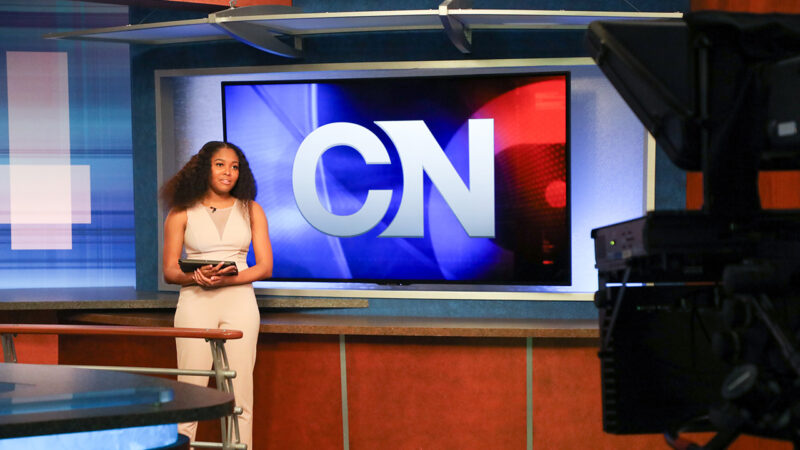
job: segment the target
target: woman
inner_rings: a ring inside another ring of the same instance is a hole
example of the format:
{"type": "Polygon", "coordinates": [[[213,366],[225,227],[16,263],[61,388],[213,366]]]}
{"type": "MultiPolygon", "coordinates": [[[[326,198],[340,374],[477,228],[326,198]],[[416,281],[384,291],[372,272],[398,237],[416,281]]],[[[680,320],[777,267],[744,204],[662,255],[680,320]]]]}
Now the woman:
{"type": "MultiPolygon", "coordinates": [[[[267,220],[261,206],[255,202],[256,184],[245,156],[239,148],[229,143],[213,141],[205,144],[176,175],[165,184],[161,193],[163,199],[171,208],[165,222],[163,258],[163,273],[166,282],[182,285],[174,321],[174,327],[219,328],[242,330],[243,339],[227,341],[226,347],[230,367],[238,373],[233,381],[236,404],[244,409],[239,419],[241,441],[252,448],[253,372],[260,319],[259,312],[251,282],[271,276],[273,263],[267,220]],[[187,258],[236,262],[236,267],[206,266],[185,274],[178,265],[184,248],[187,258]],[[256,264],[248,268],[245,257],[252,242],[256,264]]],[[[202,340],[178,338],[176,342],[178,368],[210,370],[212,361],[208,344],[202,340]]],[[[180,424],[179,431],[194,440],[197,423],[180,424]]],[[[179,381],[207,386],[207,377],[179,376],[179,381]]]]}

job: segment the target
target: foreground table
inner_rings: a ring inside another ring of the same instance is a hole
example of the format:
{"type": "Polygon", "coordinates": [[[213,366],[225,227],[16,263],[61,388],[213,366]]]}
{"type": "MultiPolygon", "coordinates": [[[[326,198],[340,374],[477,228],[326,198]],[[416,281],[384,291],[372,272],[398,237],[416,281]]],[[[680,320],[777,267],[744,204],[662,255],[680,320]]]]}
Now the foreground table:
{"type": "MultiPolygon", "coordinates": [[[[36,436],[52,441],[52,435],[76,434],[67,437],[85,440],[76,446],[58,439],[59,448],[84,448],[86,436],[79,432],[106,430],[131,430],[138,427],[166,425],[166,432],[164,427],[151,428],[144,436],[153,435],[157,429],[166,441],[157,443],[141,441],[145,448],[171,446],[179,443],[175,423],[217,418],[231,413],[234,403],[233,396],[213,389],[199,387],[166,379],[132,374],[45,365],[12,364],[2,363],[0,367],[0,441],[0,448],[20,448],[23,442],[12,439],[36,436]]],[[[117,442],[108,440],[108,436],[122,434],[112,433],[101,439],[90,438],[103,448],[126,448],[130,442],[117,442]]],[[[36,448],[31,442],[26,440],[23,448],[36,448]]],[[[128,437],[138,444],[143,437],[128,437]]]]}

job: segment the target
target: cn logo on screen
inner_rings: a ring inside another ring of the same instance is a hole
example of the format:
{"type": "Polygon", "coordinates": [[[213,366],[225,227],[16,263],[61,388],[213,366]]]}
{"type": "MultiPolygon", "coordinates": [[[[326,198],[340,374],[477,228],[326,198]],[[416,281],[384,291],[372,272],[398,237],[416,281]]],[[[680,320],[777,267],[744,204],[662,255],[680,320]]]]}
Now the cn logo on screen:
{"type": "MultiPolygon", "coordinates": [[[[402,167],[403,189],[399,210],[389,225],[379,237],[424,237],[423,174],[426,174],[445,200],[461,225],[470,237],[495,238],[494,151],[494,119],[469,119],[468,124],[469,188],[460,177],[423,120],[373,122],[391,139],[397,150],[402,167]]],[[[297,206],[307,222],[318,230],[329,235],[343,237],[357,236],[368,232],[384,218],[390,206],[392,191],[385,189],[370,189],[360,210],[348,215],[337,215],[325,208],[316,189],[315,179],[319,160],[326,151],[337,146],[347,146],[356,150],[367,164],[392,164],[387,149],[376,135],[365,127],[352,123],[338,122],[321,126],[306,136],[300,145],[294,160],[292,175],[292,186],[297,206]]]]}

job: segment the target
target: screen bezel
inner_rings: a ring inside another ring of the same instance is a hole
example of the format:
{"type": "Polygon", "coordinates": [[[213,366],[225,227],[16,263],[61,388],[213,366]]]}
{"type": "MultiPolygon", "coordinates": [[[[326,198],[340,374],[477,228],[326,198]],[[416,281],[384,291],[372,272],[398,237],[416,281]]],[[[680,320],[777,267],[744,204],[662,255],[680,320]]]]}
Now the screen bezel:
{"type": "MultiPolygon", "coordinates": [[[[566,192],[565,218],[567,241],[564,251],[567,255],[567,273],[563,282],[555,282],[551,280],[478,280],[464,279],[460,280],[400,278],[327,278],[309,277],[285,278],[274,277],[269,280],[275,282],[351,283],[374,284],[385,286],[405,286],[422,284],[429,285],[485,285],[489,284],[497,286],[571,286],[572,282],[571,207],[571,191],[570,140],[571,134],[570,123],[570,72],[562,70],[520,73],[474,74],[466,73],[451,75],[393,76],[378,78],[382,81],[390,82],[411,79],[422,81],[459,78],[460,79],[481,79],[488,80],[500,78],[514,78],[527,77],[543,79],[554,77],[562,78],[565,83],[565,146],[564,153],[566,192]]],[[[373,80],[377,78],[365,77],[339,78],[335,79],[314,77],[306,79],[298,79],[286,81],[274,80],[244,81],[223,81],[220,86],[222,109],[223,140],[227,142],[227,117],[225,92],[227,86],[270,85],[282,85],[312,83],[356,83],[360,80],[373,80]]]]}
{"type": "MultiPolygon", "coordinates": [[[[590,57],[545,58],[439,61],[406,61],[314,64],[155,70],[155,93],[157,148],[157,182],[159,186],[166,180],[165,174],[174,173],[173,163],[164,155],[174,156],[176,147],[174,87],[180,79],[189,80],[224,77],[229,80],[233,77],[243,80],[274,79],[285,80],[310,78],[381,77],[401,75],[423,75],[471,73],[511,73],[574,70],[596,72],[599,80],[606,81],[590,57]]],[[[353,283],[304,283],[260,282],[254,283],[258,295],[294,304],[298,302],[313,302],[318,298],[346,299],[453,300],[504,301],[593,301],[594,289],[590,286],[575,286],[576,280],[574,253],[577,249],[573,241],[573,285],[552,287],[508,285],[435,285],[387,286],[353,283]]],[[[641,208],[631,205],[637,212],[633,217],[652,209],[654,203],[655,165],[655,142],[638,121],[631,123],[625,121],[624,126],[646,137],[641,152],[644,162],[641,192],[641,208]]],[[[163,244],[163,221],[167,212],[163,205],[158,204],[158,288],[163,291],[177,291],[181,287],[165,283],[161,274],[161,252],[163,244]]],[[[576,217],[571,217],[573,229],[577,226],[576,217]]],[[[604,220],[600,225],[612,223],[604,220]]],[[[575,133],[573,120],[571,131],[575,133]]]]}

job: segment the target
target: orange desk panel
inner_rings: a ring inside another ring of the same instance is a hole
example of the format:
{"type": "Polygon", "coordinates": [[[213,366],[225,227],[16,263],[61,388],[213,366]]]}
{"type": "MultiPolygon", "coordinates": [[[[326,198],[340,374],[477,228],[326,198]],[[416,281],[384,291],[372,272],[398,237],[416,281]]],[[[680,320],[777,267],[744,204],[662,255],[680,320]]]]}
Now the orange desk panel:
{"type": "Polygon", "coordinates": [[[525,339],[436,338],[428,337],[387,337],[347,336],[346,352],[350,448],[410,449],[431,448],[476,449],[499,448],[526,448],[526,354],[525,339]]]}
{"type": "Polygon", "coordinates": [[[255,382],[254,439],[256,449],[343,449],[341,387],[340,383],[339,336],[321,335],[303,335],[261,334],[259,338],[257,359],[254,377],[255,382]]]}

